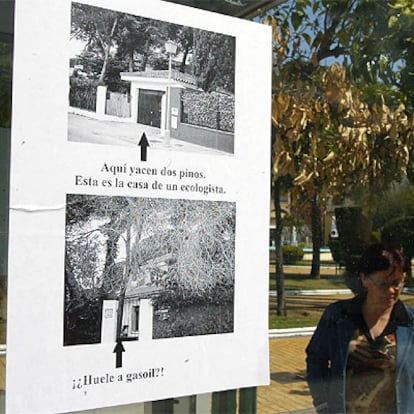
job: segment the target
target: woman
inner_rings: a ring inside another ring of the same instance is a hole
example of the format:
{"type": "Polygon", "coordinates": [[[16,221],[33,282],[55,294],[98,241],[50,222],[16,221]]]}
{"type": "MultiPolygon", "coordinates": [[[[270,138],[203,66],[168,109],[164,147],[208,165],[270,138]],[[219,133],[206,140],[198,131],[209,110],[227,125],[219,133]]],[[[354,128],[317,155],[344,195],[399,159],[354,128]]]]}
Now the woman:
{"type": "Polygon", "coordinates": [[[368,248],[359,261],[358,274],[359,290],[354,298],[333,303],[327,307],[307,348],[307,378],[316,409],[318,413],[397,413],[403,414],[414,413],[414,309],[403,304],[399,299],[404,283],[407,261],[399,250],[383,244],[375,244],[368,248]]]}

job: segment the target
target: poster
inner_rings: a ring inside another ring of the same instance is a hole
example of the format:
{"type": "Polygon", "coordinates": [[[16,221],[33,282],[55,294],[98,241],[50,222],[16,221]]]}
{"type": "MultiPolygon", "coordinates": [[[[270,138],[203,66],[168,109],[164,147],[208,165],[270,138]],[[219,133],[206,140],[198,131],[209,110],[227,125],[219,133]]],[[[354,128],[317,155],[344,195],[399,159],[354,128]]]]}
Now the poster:
{"type": "Polygon", "coordinates": [[[19,0],[16,4],[14,82],[11,165],[6,409],[8,413],[60,413],[267,384],[269,380],[268,353],[268,260],[271,52],[271,29],[262,25],[160,1],[90,0],[80,2],[19,0]]]}

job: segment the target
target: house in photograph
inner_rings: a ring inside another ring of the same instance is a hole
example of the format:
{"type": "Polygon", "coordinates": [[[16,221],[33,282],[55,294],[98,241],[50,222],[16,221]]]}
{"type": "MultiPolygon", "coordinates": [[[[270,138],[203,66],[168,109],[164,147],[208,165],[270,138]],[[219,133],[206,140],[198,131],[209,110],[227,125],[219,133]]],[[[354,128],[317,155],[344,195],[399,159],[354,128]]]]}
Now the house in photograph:
{"type": "MultiPolygon", "coordinates": [[[[122,340],[137,340],[144,341],[153,339],[153,323],[155,312],[154,313],[153,299],[157,297],[162,293],[164,289],[155,285],[143,285],[133,280],[129,280],[127,286],[124,299],[121,335],[122,340]]],[[[104,300],[102,314],[102,322],[101,343],[112,343],[116,341],[117,337],[117,316],[119,304],[119,300],[104,300]]],[[[162,318],[167,318],[166,312],[159,312],[158,310],[157,315],[162,318]]]]}
{"type": "MultiPolygon", "coordinates": [[[[126,81],[130,83],[130,93],[131,121],[146,125],[158,127],[164,132],[168,127],[166,115],[167,115],[168,94],[166,89],[171,88],[171,99],[182,91],[187,90],[196,91],[197,89],[195,77],[175,70],[171,71],[171,78],[169,78],[169,70],[145,70],[147,71],[127,72],[120,72],[121,80],[126,81]]],[[[171,121],[170,125],[176,129],[178,120],[177,117],[176,104],[173,111],[171,107],[171,121]]]]}
{"type": "MultiPolygon", "coordinates": [[[[170,264],[174,261],[172,253],[167,252],[168,246],[164,245],[164,248],[154,249],[154,237],[148,237],[141,242],[141,248],[139,253],[135,254],[132,260],[135,262],[140,261],[139,271],[129,276],[126,282],[124,297],[117,300],[105,300],[103,304],[102,319],[102,331],[101,338],[102,342],[107,342],[111,343],[117,340],[117,316],[119,304],[123,302],[121,333],[122,340],[138,340],[143,341],[153,339],[153,326],[154,316],[164,319],[168,317],[167,310],[154,310],[153,300],[165,291],[162,281],[168,274],[170,264]]],[[[117,267],[124,272],[127,265],[124,259],[117,261],[117,267]]]]}
{"type": "Polygon", "coordinates": [[[198,88],[195,76],[175,70],[158,70],[148,69],[144,71],[128,72],[120,72],[121,80],[130,83],[129,94],[123,94],[109,91],[107,86],[98,86],[96,105],[96,116],[100,119],[114,120],[141,124],[159,128],[161,137],[167,134],[172,138],[231,153],[234,153],[234,94],[221,90],[207,93],[198,88]]]}
{"type": "MultiPolygon", "coordinates": [[[[167,274],[172,254],[164,254],[150,260],[142,269],[143,278],[134,280],[132,279],[128,282],[125,294],[123,310],[123,318],[121,334],[124,339],[131,339],[135,338],[141,340],[152,339],[153,329],[153,319],[155,314],[153,306],[153,299],[157,298],[165,290],[160,285],[162,277],[167,274]]],[[[156,315],[161,318],[168,318],[167,311],[158,310],[156,315]]]]}

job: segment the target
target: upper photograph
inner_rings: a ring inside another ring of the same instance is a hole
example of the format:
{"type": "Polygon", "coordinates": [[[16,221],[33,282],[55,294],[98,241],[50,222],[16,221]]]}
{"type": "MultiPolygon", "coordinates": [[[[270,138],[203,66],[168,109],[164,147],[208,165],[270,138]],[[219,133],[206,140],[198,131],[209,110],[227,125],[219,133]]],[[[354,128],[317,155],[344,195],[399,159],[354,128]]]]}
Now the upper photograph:
{"type": "Polygon", "coordinates": [[[69,74],[70,84],[68,118],[68,140],[74,142],[137,147],[142,139],[147,139],[150,150],[159,149],[228,156],[234,154],[235,99],[235,57],[236,41],[235,37],[163,21],[133,15],[74,2],[71,9],[71,20],[69,74]]]}

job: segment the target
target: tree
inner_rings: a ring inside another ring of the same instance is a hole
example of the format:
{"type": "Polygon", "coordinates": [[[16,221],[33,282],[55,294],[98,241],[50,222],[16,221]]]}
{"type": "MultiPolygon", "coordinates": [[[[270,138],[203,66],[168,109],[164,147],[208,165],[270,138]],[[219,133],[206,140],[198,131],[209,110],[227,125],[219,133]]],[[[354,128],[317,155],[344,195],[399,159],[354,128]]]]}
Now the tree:
{"type": "Polygon", "coordinates": [[[338,33],[343,33],[346,17],[325,8],[323,14],[319,8],[326,3],[316,1],[310,2],[290,2],[287,9],[279,9],[276,16],[267,19],[273,26],[275,64],[273,90],[273,124],[275,128],[273,136],[273,181],[275,185],[281,176],[290,177],[293,185],[292,193],[297,203],[302,200],[310,206],[314,248],[311,275],[317,277],[319,273],[320,214],[329,198],[348,194],[360,187],[375,184],[377,188],[406,173],[412,142],[411,131],[412,121],[402,104],[396,108],[387,106],[384,98],[364,99],[364,94],[357,86],[355,79],[347,76],[347,71],[343,64],[335,63],[327,67],[322,64],[322,60],[345,53],[345,49],[337,45],[338,33]],[[313,19],[306,20],[306,9],[312,3],[319,14],[313,19]],[[309,31],[312,27],[317,27],[311,35],[309,31]],[[323,30],[318,31],[323,21],[323,30]]]}
{"type": "MultiPolygon", "coordinates": [[[[381,240],[393,243],[400,247],[410,262],[414,254],[414,236],[413,232],[414,216],[414,187],[407,180],[402,183],[394,185],[385,195],[382,199],[381,209],[374,214],[373,221],[373,229],[381,240]]],[[[410,266],[407,273],[409,277],[412,277],[410,266]]]]}
{"type": "Polygon", "coordinates": [[[126,57],[128,64],[128,71],[132,73],[135,69],[135,52],[142,53],[143,55],[147,40],[146,38],[147,26],[144,19],[139,17],[127,14],[123,14],[119,23],[120,29],[117,34],[117,42],[118,46],[117,51],[117,55],[124,57],[126,57]]]}
{"type": "Polygon", "coordinates": [[[193,35],[194,32],[192,28],[180,26],[176,33],[176,40],[182,53],[182,58],[179,69],[180,72],[186,72],[187,60],[188,56],[193,49],[193,44],[194,40],[193,35]]]}
{"type": "Polygon", "coordinates": [[[114,44],[115,36],[118,29],[119,14],[113,11],[78,3],[72,3],[71,35],[76,38],[87,42],[87,48],[92,49],[98,52],[102,60],[102,67],[99,76],[99,82],[103,84],[112,48],[114,44]]]}
{"type": "Polygon", "coordinates": [[[194,56],[193,69],[194,74],[198,80],[198,86],[207,92],[213,91],[221,88],[230,92],[234,92],[235,62],[235,41],[234,37],[228,36],[213,32],[209,32],[204,30],[194,29],[194,39],[193,52],[194,56]]]}

